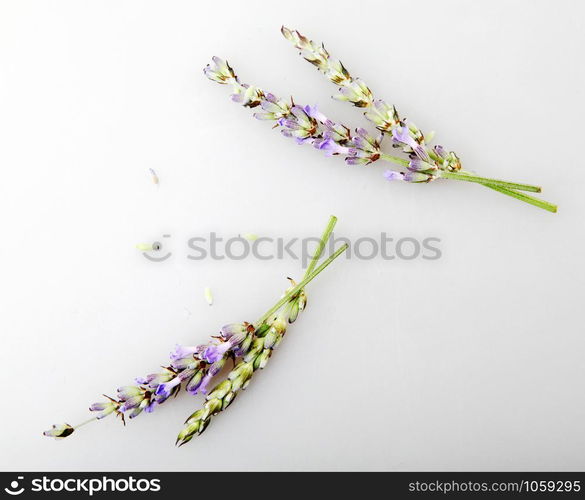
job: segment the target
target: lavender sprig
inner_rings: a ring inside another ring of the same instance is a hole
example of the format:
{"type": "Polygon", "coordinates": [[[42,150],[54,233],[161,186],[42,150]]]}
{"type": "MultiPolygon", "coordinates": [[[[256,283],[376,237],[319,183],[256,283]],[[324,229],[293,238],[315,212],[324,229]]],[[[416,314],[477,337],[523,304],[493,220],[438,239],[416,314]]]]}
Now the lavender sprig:
{"type": "Polygon", "coordinates": [[[449,152],[441,146],[430,146],[434,133],[425,134],[413,123],[405,118],[401,119],[394,105],[390,105],[380,99],[375,99],[372,92],[363,80],[353,77],[340,61],[331,57],[324,45],[313,42],[297,31],[281,26],[281,34],[298,49],[301,56],[313,65],[333,83],[338,86],[338,92],[333,97],[338,100],[349,102],[357,107],[365,109],[364,116],[380,131],[391,135],[394,148],[398,147],[410,157],[408,162],[384,154],[381,158],[405,167],[416,175],[409,175],[407,171],[397,174],[392,171],[384,173],[387,180],[403,180],[409,182],[429,182],[437,178],[445,178],[477,183],[552,212],[556,212],[557,206],[517,191],[542,192],[539,186],[511,182],[477,176],[463,169],[458,155],[454,151],[449,152]]]}
{"type": "Polygon", "coordinates": [[[335,98],[351,102],[354,106],[365,109],[366,118],[373,123],[379,132],[379,136],[372,136],[366,129],[358,128],[353,132],[347,126],[329,119],[315,106],[299,106],[291,99],[290,103],[256,86],[242,83],[231,66],[225,61],[217,57],[204,70],[205,76],[218,83],[232,86],[232,100],[246,107],[262,109],[254,114],[257,119],[273,121],[282,134],[295,139],[298,144],[309,144],[331,156],[342,155],[348,165],[368,165],[380,160],[400,166],[400,171],[388,170],[383,174],[387,180],[398,180],[415,183],[427,183],[439,178],[444,178],[477,183],[555,213],[557,206],[517,191],[540,192],[541,187],[476,176],[462,169],[459,157],[453,152],[448,152],[441,146],[430,146],[431,134],[425,135],[414,123],[400,117],[395,107],[374,98],[370,89],[362,80],[352,77],[340,61],[332,59],[323,46],[316,44],[299,33],[283,27],[282,32],[301,52],[302,56],[314,65],[340,88],[335,98]],[[388,154],[382,150],[382,141],[386,135],[390,136],[392,146],[401,149],[408,159],[388,154]]]}
{"type": "MultiPolygon", "coordinates": [[[[214,387],[207,396],[204,406],[189,416],[177,437],[176,443],[179,447],[187,443],[194,437],[203,433],[210,423],[212,418],[225,409],[232,403],[240,390],[245,390],[255,372],[265,367],[274,350],[281,342],[286,332],[287,324],[292,324],[297,318],[299,312],[304,310],[306,306],[306,297],[302,288],[298,294],[291,299],[287,299],[288,294],[300,287],[291,280],[292,285],[282,299],[257,322],[261,325],[256,332],[254,340],[249,351],[243,355],[224,380],[214,387]],[[280,308],[280,304],[285,306],[280,308]]],[[[326,227],[305,274],[304,281],[313,274],[313,270],[321,256],[327,241],[336,223],[336,218],[332,217],[326,227]]],[[[346,244],[339,249],[317,269],[315,273],[325,266],[328,260],[345,251],[346,244]]]]}
{"type": "MultiPolygon", "coordinates": [[[[105,395],[105,400],[91,405],[89,409],[94,413],[94,417],[75,426],[64,424],[55,425],[43,434],[48,437],[63,438],[70,435],[78,428],[90,422],[100,420],[110,415],[117,415],[125,424],[125,417],[134,418],[143,412],[150,413],[172,396],[176,396],[182,386],[190,394],[207,394],[209,384],[231,358],[236,367],[240,366],[237,378],[245,375],[245,369],[241,368],[242,360],[249,359],[249,352],[256,352],[261,341],[264,351],[254,366],[258,368],[264,366],[272,350],[279,341],[274,332],[284,333],[281,327],[283,316],[291,323],[306,306],[305,286],[347,249],[345,244],[327,259],[315,270],[315,265],[336,222],[336,218],[332,217],[303,279],[299,284],[293,283],[280,300],[253,324],[247,322],[224,325],[216,337],[206,344],[193,346],[177,345],[170,355],[171,362],[160,371],[135,379],[135,384],[119,387],[116,398],[105,395]]],[[[235,386],[234,393],[242,387],[235,386]]],[[[216,392],[215,387],[210,394],[216,392]]]]}

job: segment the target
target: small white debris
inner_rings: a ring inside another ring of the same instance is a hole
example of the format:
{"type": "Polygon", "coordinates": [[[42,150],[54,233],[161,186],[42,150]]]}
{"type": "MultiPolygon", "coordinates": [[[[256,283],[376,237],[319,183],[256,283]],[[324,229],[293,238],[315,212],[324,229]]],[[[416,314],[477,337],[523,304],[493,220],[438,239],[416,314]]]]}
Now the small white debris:
{"type": "Polygon", "coordinates": [[[254,241],[258,239],[258,235],[257,235],[253,233],[245,233],[241,235],[243,236],[242,237],[249,241],[254,241]]]}
{"type": "Polygon", "coordinates": [[[150,171],[153,183],[157,185],[159,184],[159,179],[154,169],[150,168],[149,167],[149,171],[150,171]]]}
{"type": "Polygon", "coordinates": [[[206,287],[204,291],[204,295],[207,302],[210,306],[213,304],[213,297],[211,289],[208,287],[206,287]]]}

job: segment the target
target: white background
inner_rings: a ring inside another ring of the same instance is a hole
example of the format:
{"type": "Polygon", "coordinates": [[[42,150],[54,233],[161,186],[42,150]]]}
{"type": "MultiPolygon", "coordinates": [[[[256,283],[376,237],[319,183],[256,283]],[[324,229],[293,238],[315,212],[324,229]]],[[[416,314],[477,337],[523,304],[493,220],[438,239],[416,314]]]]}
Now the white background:
{"type": "Polygon", "coordinates": [[[20,0],[0,3],[0,182],[2,294],[0,318],[2,382],[0,468],[7,470],[579,470],[585,468],[585,340],[583,324],[584,166],[582,155],[585,73],[581,55],[585,40],[583,2],[573,1],[426,1],[220,2],[76,1],[36,2],[20,0]],[[142,415],[124,428],[113,417],[88,426],[59,443],[40,434],[54,423],[85,420],[88,405],[164,363],[174,343],[202,343],[225,322],[255,319],[277,299],[289,276],[301,276],[299,261],[189,261],[186,239],[212,231],[227,235],[245,232],[284,237],[318,235],[332,212],[339,217],[337,235],[357,238],[387,232],[394,236],[441,237],[442,259],[434,261],[339,260],[308,288],[310,303],[270,362],[229,410],[215,419],[204,435],[178,450],[172,445],[184,419],[202,402],[183,394],[151,415],[142,415]],[[278,32],[283,23],[321,41],[356,75],[425,130],[437,130],[437,142],[458,152],[466,167],[484,175],[543,185],[543,197],[561,205],[557,216],[475,185],[446,181],[425,185],[389,184],[382,179],[383,166],[353,167],[293,143],[228,99],[228,89],[206,80],[201,70],[213,55],[227,57],[243,80],[303,103],[319,103],[326,114],[355,126],[366,123],[358,110],[329,99],[335,88],[297,54],[278,32]],[[158,264],[147,261],[134,246],[168,232],[172,258],[158,264]],[[210,308],[202,297],[205,285],[213,289],[216,301],[210,308]],[[147,169],[157,170],[161,185],[153,185],[147,169]]]}

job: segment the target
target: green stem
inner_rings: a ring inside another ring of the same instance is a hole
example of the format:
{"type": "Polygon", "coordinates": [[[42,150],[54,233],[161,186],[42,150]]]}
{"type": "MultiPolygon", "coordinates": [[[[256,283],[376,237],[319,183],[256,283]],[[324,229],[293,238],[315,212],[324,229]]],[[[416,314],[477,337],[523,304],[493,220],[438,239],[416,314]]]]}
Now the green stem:
{"type": "MultiPolygon", "coordinates": [[[[519,183],[514,183],[497,179],[487,178],[473,175],[464,171],[456,173],[450,172],[440,171],[440,176],[444,178],[448,178],[470,182],[478,183],[492,188],[499,187],[505,190],[494,189],[508,195],[507,191],[512,190],[520,190],[539,193],[543,190],[538,186],[519,183]]],[[[380,153],[380,158],[404,167],[408,166],[409,162],[402,158],[384,153],[380,153]]],[[[526,199],[523,197],[516,197],[533,204],[529,199],[533,200],[535,199],[527,195],[526,199]]],[[[543,202],[551,207],[555,207],[552,204],[543,202]]],[[[545,209],[550,210],[550,208],[545,209]]]]}
{"type": "MultiPolygon", "coordinates": [[[[337,222],[337,218],[331,215],[329,221],[319,241],[319,243],[304,274],[304,278],[308,277],[312,273],[322,254],[326,244],[337,222]]],[[[291,297],[290,303],[292,304],[294,301],[299,299],[300,294],[294,297],[291,297]]]]}
{"type": "Polygon", "coordinates": [[[409,161],[402,158],[384,153],[380,153],[380,159],[382,159],[406,167],[409,165],[409,161]]]}
{"type": "Polygon", "coordinates": [[[97,417],[93,417],[81,423],[74,426],[73,427],[75,430],[91,422],[98,420],[97,417]]]}
{"type": "Polygon", "coordinates": [[[305,278],[311,274],[315,267],[322,254],[326,244],[337,222],[337,218],[335,216],[331,216],[327,225],[322,235],[318,246],[305,272],[305,278]]]}
{"type": "Polygon", "coordinates": [[[499,186],[484,184],[484,186],[504,194],[525,202],[535,206],[553,213],[557,213],[557,205],[541,200],[523,193],[520,193],[516,191],[499,186]]]}
{"type": "Polygon", "coordinates": [[[485,185],[489,187],[492,186],[496,186],[508,189],[520,190],[539,193],[542,191],[541,187],[530,185],[505,181],[477,176],[462,172],[452,172],[440,171],[439,177],[477,183],[485,185]]]}
{"type": "Polygon", "coordinates": [[[315,269],[313,273],[306,277],[299,283],[285,294],[276,304],[257,320],[255,324],[257,327],[261,325],[271,316],[283,306],[296,294],[306,286],[311,281],[317,276],[348,248],[348,244],[344,244],[321,264],[320,266],[315,269]]]}

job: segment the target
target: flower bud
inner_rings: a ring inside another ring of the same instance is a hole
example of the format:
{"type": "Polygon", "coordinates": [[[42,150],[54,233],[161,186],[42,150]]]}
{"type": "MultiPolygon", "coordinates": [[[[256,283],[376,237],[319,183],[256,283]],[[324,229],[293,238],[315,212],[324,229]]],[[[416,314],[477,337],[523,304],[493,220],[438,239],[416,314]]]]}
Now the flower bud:
{"type": "Polygon", "coordinates": [[[180,447],[188,442],[192,439],[195,434],[197,434],[201,426],[201,421],[197,420],[193,422],[185,425],[178,435],[175,444],[180,447]]]}
{"type": "Polygon", "coordinates": [[[222,404],[222,411],[226,409],[234,400],[237,394],[238,393],[236,393],[232,391],[227,394],[224,398],[222,404]]]}
{"type": "Polygon", "coordinates": [[[271,349],[276,342],[276,341],[279,336],[279,334],[275,327],[271,327],[264,339],[264,347],[267,349],[271,349]]]}
{"type": "Polygon", "coordinates": [[[120,403],[114,400],[110,399],[105,402],[100,402],[92,404],[89,408],[90,411],[95,412],[100,412],[96,416],[97,420],[104,418],[115,411],[120,407],[120,403]]]}
{"type": "Polygon", "coordinates": [[[437,170],[437,166],[428,162],[424,161],[417,157],[413,158],[409,161],[408,169],[413,172],[426,172],[431,173],[437,170]]]}
{"type": "Polygon", "coordinates": [[[255,370],[259,369],[263,369],[266,365],[271,355],[272,350],[268,349],[264,349],[255,359],[253,363],[254,369],[255,370]]]}
{"type": "Polygon", "coordinates": [[[404,181],[414,183],[418,183],[429,182],[435,178],[433,176],[425,173],[417,172],[405,172],[403,178],[404,181]]]}
{"type": "Polygon", "coordinates": [[[252,362],[264,348],[264,338],[255,338],[252,344],[251,348],[244,358],[244,362],[252,362]]]}
{"type": "Polygon", "coordinates": [[[199,388],[201,384],[203,377],[203,370],[197,370],[193,376],[189,381],[186,386],[186,391],[190,393],[191,394],[195,394],[199,388]]]}
{"type": "Polygon", "coordinates": [[[230,392],[232,385],[231,381],[228,379],[221,382],[211,390],[211,391],[207,396],[206,400],[217,399],[223,399],[228,392],[230,392]]]}

